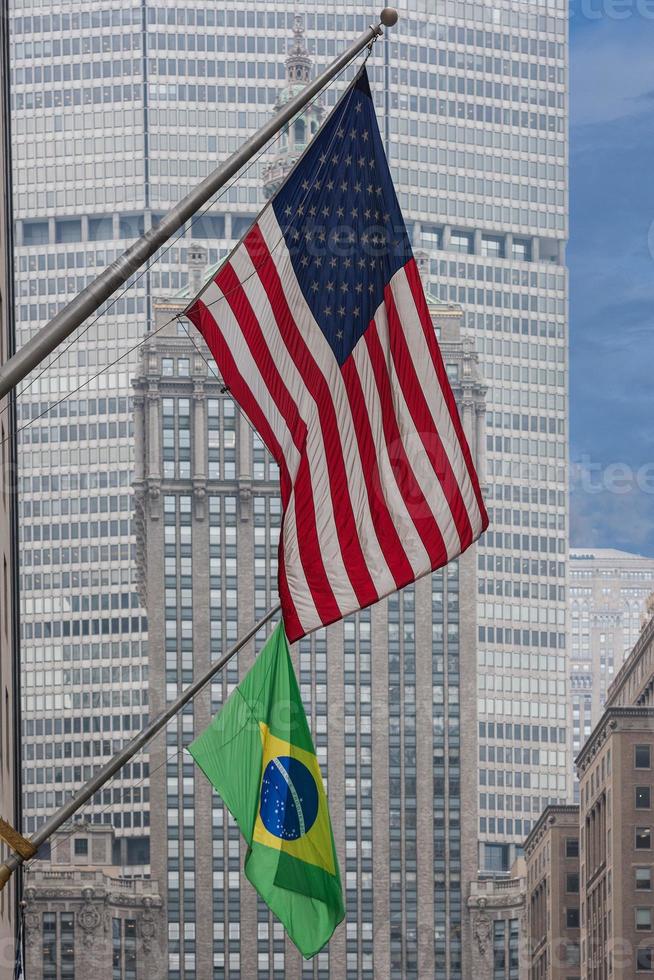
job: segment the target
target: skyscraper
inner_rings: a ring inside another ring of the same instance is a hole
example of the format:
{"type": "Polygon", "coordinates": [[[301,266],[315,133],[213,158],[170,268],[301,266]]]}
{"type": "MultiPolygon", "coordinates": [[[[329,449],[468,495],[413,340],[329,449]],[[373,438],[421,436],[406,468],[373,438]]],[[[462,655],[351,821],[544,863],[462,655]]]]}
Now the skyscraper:
{"type": "MultiPolygon", "coordinates": [[[[544,804],[569,796],[566,701],[567,405],[567,282],[563,249],[567,234],[567,4],[562,0],[544,6],[458,7],[442,0],[408,0],[397,28],[375,45],[369,66],[390,163],[414,245],[428,252],[430,289],[441,302],[462,304],[465,334],[474,337],[488,384],[487,479],[492,526],[479,549],[479,829],[482,866],[508,870],[513,851],[544,804]]],[[[342,39],[364,30],[371,18],[368,4],[340,0],[323,13],[307,0],[279,0],[271,10],[247,0],[216,5],[208,0],[109,0],[99,9],[80,9],[79,4],[12,0],[19,342],[270,115],[286,72],[282,61],[297,13],[303,16],[309,50],[320,68],[342,48],[342,39]]],[[[91,760],[34,760],[46,731],[52,731],[51,752],[67,751],[55,728],[99,713],[84,702],[83,680],[97,678],[98,696],[122,702],[104,710],[112,730],[90,741],[96,763],[144,717],[145,631],[141,610],[77,610],[80,586],[95,593],[89,602],[135,603],[130,556],[130,473],[133,457],[126,408],[134,356],[108,367],[152,325],[152,294],[184,286],[189,249],[202,240],[215,263],[245,230],[263,201],[262,173],[272,155],[253,164],[117,302],[23,397],[23,422],[104,368],[104,373],[24,433],[21,456],[24,502],[25,715],[28,830],[91,765],[91,760]],[[45,507],[75,508],[80,494],[88,508],[114,505],[113,524],[66,513],[45,513],[45,507]],[[97,638],[64,635],[88,621],[97,638]],[[62,533],[90,534],[88,542],[54,542],[62,533]],[[92,430],[102,447],[87,442],[92,430]]],[[[133,820],[145,819],[141,771],[105,793],[140,794],[119,833],[141,834],[133,820]]],[[[345,84],[343,79],[321,99],[327,109],[345,84]]],[[[104,794],[95,814],[113,805],[104,794]]]]}
{"type": "MultiPolygon", "coordinates": [[[[477,870],[476,783],[466,777],[476,763],[475,551],[379,604],[300,641],[295,650],[297,672],[321,766],[326,776],[346,895],[347,920],[324,952],[305,966],[240,873],[244,852],[238,829],[184,748],[206,725],[251,662],[252,649],[243,652],[152,747],[152,872],[161,884],[168,910],[170,980],[216,975],[267,978],[348,978],[447,976],[461,979],[471,974],[467,894],[477,870]]],[[[276,601],[276,560],[281,515],[277,469],[213,371],[211,357],[192,325],[177,318],[190,292],[179,298],[154,301],[156,332],[144,347],[135,387],[136,475],[139,578],[148,610],[151,646],[162,654],[151,662],[150,698],[156,713],[276,601]]],[[[461,337],[462,310],[430,298],[432,318],[474,455],[483,444],[485,390],[471,340],[461,337]]]]}
{"type": "Polygon", "coordinates": [[[639,637],[648,599],[654,590],[654,559],[615,550],[616,549],[572,549],[570,553],[570,691],[572,714],[572,743],[573,757],[577,755],[601,716],[610,684],[639,637]]]}
{"type": "MultiPolygon", "coordinates": [[[[16,635],[16,585],[17,553],[15,537],[15,416],[13,399],[0,400],[0,725],[0,797],[2,816],[16,828],[19,823],[20,808],[19,791],[20,774],[17,723],[18,693],[18,665],[16,635]]],[[[12,223],[9,122],[8,57],[8,40],[6,3],[0,3],[0,169],[0,365],[10,356],[14,349],[12,223]]],[[[0,979],[13,977],[17,923],[17,881],[12,881],[0,895],[0,979]]],[[[6,859],[8,852],[4,843],[0,843],[0,863],[6,859]]]]}

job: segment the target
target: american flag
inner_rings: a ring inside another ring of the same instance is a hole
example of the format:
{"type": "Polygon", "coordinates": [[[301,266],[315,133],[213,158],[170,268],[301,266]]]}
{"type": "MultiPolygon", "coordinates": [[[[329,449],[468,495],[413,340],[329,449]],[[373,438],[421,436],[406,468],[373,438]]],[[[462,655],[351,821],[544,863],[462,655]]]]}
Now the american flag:
{"type": "Polygon", "coordinates": [[[287,635],[291,641],[371,604],[459,556],[489,524],[478,481],[442,359],[383,148],[366,70],[352,83],[281,188],[231,255],[186,312],[208,343],[225,383],[279,465],[283,513],[279,552],[279,591],[287,635]]]}

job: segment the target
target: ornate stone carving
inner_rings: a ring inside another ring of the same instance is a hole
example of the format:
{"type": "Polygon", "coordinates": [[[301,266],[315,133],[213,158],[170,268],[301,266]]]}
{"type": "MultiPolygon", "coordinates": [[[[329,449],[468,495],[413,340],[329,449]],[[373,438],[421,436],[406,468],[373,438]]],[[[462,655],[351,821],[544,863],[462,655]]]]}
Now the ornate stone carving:
{"type": "Polygon", "coordinates": [[[82,893],[84,899],[84,903],[77,913],[77,920],[83,935],[83,941],[86,946],[90,946],[94,943],[98,931],[103,924],[103,916],[96,904],[93,904],[92,899],[94,894],[93,889],[85,888],[82,893]]]}
{"type": "MultiPolygon", "coordinates": [[[[474,936],[477,942],[480,954],[484,958],[490,946],[492,930],[490,917],[483,911],[476,916],[474,927],[474,936]]],[[[480,907],[483,908],[480,900],[480,907]]]]}
{"type": "Polygon", "coordinates": [[[144,951],[150,952],[157,935],[157,923],[154,915],[152,911],[152,902],[150,898],[146,897],[143,901],[144,909],[138,919],[138,929],[144,951]]]}
{"type": "Polygon", "coordinates": [[[23,925],[27,942],[30,946],[34,944],[40,939],[41,933],[41,917],[36,911],[26,911],[23,918],[23,925]]]}

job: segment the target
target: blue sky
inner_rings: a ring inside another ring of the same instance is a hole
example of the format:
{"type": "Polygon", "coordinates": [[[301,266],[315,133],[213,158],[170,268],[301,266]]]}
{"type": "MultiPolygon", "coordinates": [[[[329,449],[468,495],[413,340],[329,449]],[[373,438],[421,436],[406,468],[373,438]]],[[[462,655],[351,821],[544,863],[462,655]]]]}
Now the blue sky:
{"type": "Polygon", "coordinates": [[[583,15],[578,6],[571,15],[571,118],[570,141],[571,189],[571,231],[567,257],[570,270],[571,432],[572,491],[571,537],[573,546],[613,547],[654,556],[654,384],[652,378],[654,347],[654,3],[643,17],[641,0],[593,0],[593,19],[583,15]]]}

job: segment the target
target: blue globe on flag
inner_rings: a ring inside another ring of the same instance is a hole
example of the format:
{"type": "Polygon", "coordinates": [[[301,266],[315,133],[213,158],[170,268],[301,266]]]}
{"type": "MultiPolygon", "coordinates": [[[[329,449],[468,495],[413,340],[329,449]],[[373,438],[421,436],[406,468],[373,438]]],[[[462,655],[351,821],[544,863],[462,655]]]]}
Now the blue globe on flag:
{"type": "Polygon", "coordinates": [[[279,839],[293,841],[302,837],[311,829],[317,817],[319,805],[319,795],[313,774],[300,760],[288,756],[279,756],[269,762],[265,770],[261,788],[260,811],[261,819],[267,831],[279,839]]]}

